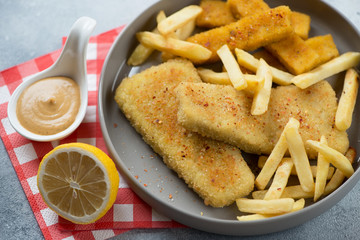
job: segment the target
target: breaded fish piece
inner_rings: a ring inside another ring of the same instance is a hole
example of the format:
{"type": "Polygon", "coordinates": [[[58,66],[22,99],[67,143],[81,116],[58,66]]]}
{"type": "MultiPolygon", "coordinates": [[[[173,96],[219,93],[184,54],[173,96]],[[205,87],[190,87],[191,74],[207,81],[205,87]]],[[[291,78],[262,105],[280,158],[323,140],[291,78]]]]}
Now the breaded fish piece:
{"type": "MultiPolygon", "coordinates": [[[[334,122],[337,106],[336,97],[334,91],[328,82],[323,81],[309,88],[302,90],[294,85],[286,86],[281,86],[272,89],[268,110],[265,114],[257,116],[253,116],[250,112],[253,97],[245,91],[236,91],[232,86],[218,85],[203,83],[181,83],[176,90],[179,103],[178,114],[178,121],[187,129],[211,138],[232,144],[237,147],[246,152],[257,154],[270,154],[279,137],[290,117],[294,117],[301,122],[299,131],[304,141],[310,139],[315,140],[319,140],[321,135],[325,135],[330,146],[343,153],[349,148],[349,141],[346,132],[337,130],[334,126],[334,122]]],[[[309,157],[314,158],[318,155],[316,152],[308,148],[307,150],[309,157]]]]}
{"type": "Polygon", "coordinates": [[[227,4],[229,5],[232,12],[235,17],[239,19],[239,18],[251,15],[253,14],[257,14],[267,10],[271,8],[262,0],[227,0],[227,4]]]}
{"type": "Polygon", "coordinates": [[[279,7],[243,18],[233,23],[196,34],[188,38],[187,41],[199,44],[209,49],[212,53],[212,54],[209,60],[194,62],[198,64],[214,62],[220,60],[216,52],[219,48],[226,44],[228,45],[231,50],[237,48],[249,51],[255,50],[261,47],[280,40],[289,35],[293,30],[290,21],[291,10],[286,6],[279,6],[279,7]]]}
{"type": "Polygon", "coordinates": [[[239,149],[228,144],[210,139],[191,132],[182,127],[177,121],[177,103],[174,89],[182,82],[201,82],[196,70],[190,61],[180,59],[176,59],[148,69],[131,77],[123,79],[116,91],[115,99],[120,108],[136,130],[142,135],[144,140],[162,157],[165,164],[172,169],[197,193],[203,198],[205,204],[215,207],[221,207],[229,205],[238,198],[247,195],[254,189],[254,175],[243,158],[239,149]]]}
{"type": "Polygon", "coordinates": [[[294,29],[294,32],[298,35],[303,39],[307,39],[309,34],[310,29],[311,17],[308,15],[300,12],[292,11],[292,14],[290,20],[292,25],[294,29]]]}
{"type": "MultiPolygon", "coordinates": [[[[229,5],[231,10],[236,18],[239,18],[256,14],[263,12],[261,11],[266,11],[270,9],[269,5],[262,0],[227,0],[228,5],[229,5]]],[[[292,11],[290,18],[291,24],[294,28],[294,32],[302,38],[307,40],[310,28],[311,17],[306,14],[294,11],[292,11]]]]}
{"type": "Polygon", "coordinates": [[[226,2],[215,0],[203,0],[200,2],[200,6],[203,10],[201,14],[196,18],[196,25],[200,27],[211,28],[217,27],[229,24],[236,21],[232,14],[229,6],[226,2]]]}
{"type": "Polygon", "coordinates": [[[339,56],[339,52],[331,34],[326,34],[328,35],[323,35],[310,38],[305,41],[305,43],[317,52],[319,56],[317,59],[317,62],[315,66],[316,67],[334,58],[339,56]]]}
{"type": "Polygon", "coordinates": [[[277,42],[267,45],[269,46],[264,47],[281,62],[288,70],[291,74],[297,75],[309,71],[314,68],[317,64],[317,59],[319,56],[316,50],[309,46],[301,37],[294,33],[289,36],[277,42]]]}

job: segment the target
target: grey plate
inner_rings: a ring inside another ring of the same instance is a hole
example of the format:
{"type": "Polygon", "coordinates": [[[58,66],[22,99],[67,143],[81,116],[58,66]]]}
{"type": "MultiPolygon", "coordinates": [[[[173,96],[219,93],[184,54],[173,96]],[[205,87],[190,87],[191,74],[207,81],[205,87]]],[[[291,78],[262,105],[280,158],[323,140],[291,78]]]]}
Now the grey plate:
{"type": "MultiPolygon", "coordinates": [[[[99,113],[102,132],[109,151],[121,174],[135,192],[140,197],[157,211],[185,225],[209,232],[231,235],[253,235],[269,233],[283,230],[293,227],[319,215],[330,208],[345,196],[354,186],[358,182],[360,175],[358,155],[354,166],[356,173],[338,189],[328,196],[315,203],[308,201],[305,209],[297,212],[269,219],[246,222],[238,222],[235,217],[240,214],[235,205],[219,209],[205,206],[200,198],[172,171],[165,166],[162,161],[142,139],[140,135],[135,131],[121,112],[113,99],[114,91],[124,77],[131,75],[159,62],[156,54],[141,67],[130,67],[125,63],[137,43],[134,34],[141,30],[149,30],[155,27],[155,16],[159,10],[165,10],[167,15],[187,5],[199,1],[162,1],[155,4],[145,11],[123,30],[114,43],[108,54],[102,71],[99,89],[99,113]],[[168,198],[170,193],[173,199],[168,198]]],[[[360,51],[360,35],[355,29],[341,14],[322,2],[310,0],[298,1],[268,0],[269,5],[273,7],[283,4],[290,4],[291,9],[309,14],[312,18],[310,36],[332,34],[340,52],[355,51],[360,51]]],[[[349,133],[351,145],[360,153],[359,135],[360,131],[358,122],[360,111],[358,106],[354,114],[354,120],[349,133]]],[[[341,92],[343,73],[329,79],[338,93],[341,92]]]]}

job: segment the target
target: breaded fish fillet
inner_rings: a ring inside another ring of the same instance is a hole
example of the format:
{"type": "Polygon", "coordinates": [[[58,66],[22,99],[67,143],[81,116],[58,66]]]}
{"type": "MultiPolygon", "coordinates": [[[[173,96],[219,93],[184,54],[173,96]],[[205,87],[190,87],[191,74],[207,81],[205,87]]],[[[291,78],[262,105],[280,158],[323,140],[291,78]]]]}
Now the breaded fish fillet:
{"type": "MultiPolygon", "coordinates": [[[[178,120],[186,129],[199,133],[205,136],[232,144],[247,152],[257,154],[270,154],[289,118],[294,117],[300,121],[300,133],[304,141],[310,139],[315,140],[319,140],[321,135],[325,135],[330,146],[343,153],[348,149],[349,141],[346,132],[340,131],[334,128],[334,122],[337,105],[336,97],[334,91],[328,82],[322,81],[315,85],[303,90],[293,85],[289,86],[281,86],[272,89],[268,110],[265,114],[257,116],[251,115],[250,111],[253,97],[248,93],[244,91],[237,91],[231,86],[219,85],[203,83],[181,83],[176,90],[179,103],[178,120]]],[[[309,156],[313,159],[317,154],[313,150],[307,149],[309,156]]]]}
{"type": "Polygon", "coordinates": [[[187,41],[199,44],[209,49],[212,53],[211,58],[203,62],[194,62],[198,64],[214,62],[220,60],[217,54],[217,50],[224,45],[227,44],[231,50],[238,48],[247,51],[255,50],[261,47],[280,40],[288,36],[293,30],[290,20],[291,10],[286,6],[281,6],[256,14],[245,17],[233,23],[196,34],[188,38],[187,41]]]}
{"type": "Polygon", "coordinates": [[[190,61],[180,59],[176,59],[148,69],[129,78],[124,78],[115,93],[115,99],[119,106],[136,130],[142,135],[144,140],[160,155],[167,166],[172,169],[196,192],[204,199],[205,204],[217,207],[221,207],[232,204],[237,198],[247,195],[252,191],[254,184],[254,175],[243,158],[239,149],[228,144],[210,139],[191,132],[182,127],[177,121],[177,103],[174,89],[182,82],[201,82],[196,70],[190,61]]]}

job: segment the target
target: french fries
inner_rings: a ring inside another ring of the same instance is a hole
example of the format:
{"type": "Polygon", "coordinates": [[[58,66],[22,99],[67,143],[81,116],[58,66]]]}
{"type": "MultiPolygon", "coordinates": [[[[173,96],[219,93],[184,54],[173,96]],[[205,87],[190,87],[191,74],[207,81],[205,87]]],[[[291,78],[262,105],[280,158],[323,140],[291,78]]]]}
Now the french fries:
{"type": "MultiPolygon", "coordinates": [[[[274,217],[282,215],[283,214],[251,214],[247,215],[239,216],[236,218],[240,221],[248,221],[264,219],[272,217],[274,217]]],[[[302,198],[294,202],[293,207],[291,211],[292,212],[298,211],[304,208],[305,206],[305,199],[302,198]]]]}
{"type": "Polygon", "coordinates": [[[287,185],[291,170],[293,167],[293,161],[289,158],[284,158],[282,162],[280,164],[276,172],[272,183],[269,189],[265,195],[263,200],[278,199],[281,197],[283,191],[286,186],[287,185]]]}
{"type": "Polygon", "coordinates": [[[232,85],[229,76],[227,72],[216,72],[210,69],[199,67],[197,70],[202,80],[203,81],[207,83],[217,84],[224,85],[232,85]]]}
{"type": "Polygon", "coordinates": [[[245,90],[249,91],[253,93],[264,86],[264,79],[260,79],[258,76],[250,74],[244,74],[245,81],[247,82],[247,87],[243,90],[245,90]]]}
{"type": "Polygon", "coordinates": [[[164,20],[159,23],[157,28],[159,32],[163,35],[167,35],[171,33],[185,25],[189,22],[193,20],[203,11],[201,7],[196,5],[192,5],[185,7],[171,15],[164,20]]]}
{"type": "Polygon", "coordinates": [[[314,184],[313,177],[311,172],[310,165],[305,149],[304,144],[300,135],[298,131],[299,126],[292,126],[288,127],[285,131],[285,135],[289,151],[295,166],[298,176],[301,185],[304,191],[309,192],[314,191],[314,184]]]}
{"type": "MultiPolygon", "coordinates": [[[[145,62],[148,57],[153,53],[154,49],[150,47],[144,45],[140,43],[135,49],[132,53],[127,62],[128,65],[136,66],[140,65],[145,62]]],[[[157,16],[156,18],[158,23],[162,21],[166,18],[164,11],[160,11],[157,16]]],[[[154,33],[158,33],[158,31],[156,27],[152,32],[154,33]]]]}
{"type": "MultiPolygon", "coordinates": [[[[243,50],[236,48],[235,50],[235,54],[237,58],[238,64],[254,72],[256,72],[259,66],[260,63],[261,62],[249,53],[243,50]]],[[[270,66],[271,71],[273,78],[273,82],[280,85],[290,85],[291,81],[294,77],[295,76],[291,74],[270,66]]]]}
{"type": "Polygon", "coordinates": [[[351,164],[345,156],[339,152],[334,149],[329,147],[323,143],[316,141],[311,140],[307,140],[306,143],[311,147],[317,151],[324,155],[325,159],[328,161],[338,169],[348,178],[350,178],[354,172],[354,170],[351,164]]]}
{"type": "Polygon", "coordinates": [[[251,213],[266,214],[282,214],[290,212],[293,208],[294,203],[294,199],[290,198],[286,198],[267,200],[253,199],[241,198],[236,200],[236,204],[238,208],[241,212],[251,213]]]}
{"type": "Polygon", "coordinates": [[[302,89],[304,89],[320,81],[338,73],[346,70],[355,66],[359,64],[360,60],[360,52],[347,52],[329,61],[310,71],[296,76],[291,81],[297,86],[302,89]]]}
{"type": "Polygon", "coordinates": [[[264,81],[264,84],[255,90],[255,92],[252,104],[251,110],[251,114],[254,115],[259,115],[263,114],[267,111],[270,98],[271,91],[272,85],[272,76],[271,71],[269,67],[266,62],[262,59],[260,59],[260,63],[258,68],[257,71],[256,76],[260,79],[264,81]]]}
{"type": "MultiPolygon", "coordinates": [[[[198,14],[199,10],[202,11],[200,7],[192,5],[193,6],[186,7],[186,10],[177,12],[168,18],[166,18],[164,11],[160,11],[156,17],[158,25],[152,32],[158,34],[160,33],[159,28],[163,30],[163,34],[167,36],[175,39],[184,40],[191,35],[195,28],[195,19],[198,14]],[[167,21],[163,24],[160,23],[165,20],[167,21]],[[171,23],[169,26],[169,21],[171,23]],[[168,30],[171,29],[171,31],[168,30]]],[[[144,44],[140,43],[135,49],[128,60],[128,65],[137,66],[142,64],[151,54],[155,49],[160,49],[153,46],[145,46],[144,44]]],[[[162,56],[165,60],[175,57],[170,51],[164,51],[162,56]]]]}
{"type": "MultiPolygon", "coordinates": [[[[329,194],[339,187],[343,182],[345,178],[345,175],[340,171],[342,170],[337,169],[334,174],[333,176],[326,186],[324,191],[324,195],[328,195],[329,194]]],[[[350,149],[346,152],[345,156],[349,161],[352,164],[356,156],[356,152],[354,148],[348,148],[350,149]]]]}
{"type": "MultiPolygon", "coordinates": [[[[356,155],[356,151],[351,147],[344,156],[340,153],[326,145],[326,138],[322,137],[320,142],[309,140],[305,143],[309,144],[319,152],[318,163],[317,169],[321,169],[317,173],[314,190],[310,191],[305,191],[302,185],[287,186],[282,190],[279,186],[279,191],[282,191],[280,198],[289,198],[296,199],[309,198],[313,198],[315,202],[322,196],[328,195],[340,186],[344,180],[346,176],[341,169],[346,169],[351,172],[352,167],[351,165],[356,155]],[[329,171],[329,162],[331,162],[334,166],[338,168],[333,175],[328,183],[326,185],[326,180],[328,179],[329,171]],[[347,164],[343,163],[345,157],[347,164]],[[336,163],[337,161],[342,163],[336,163]],[[326,166],[321,166],[323,164],[326,166]]],[[[274,194],[275,188],[271,189],[272,184],[268,190],[261,190],[252,192],[252,199],[261,199],[265,200],[270,198],[268,197],[274,194]]],[[[261,162],[264,162],[265,157],[261,157],[261,162]]],[[[290,161],[290,158],[284,158],[285,160],[290,161]]],[[[275,197],[280,197],[275,192],[275,197]]],[[[274,178],[273,182],[279,182],[274,178]]],[[[249,216],[250,219],[254,218],[249,216]]],[[[261,168],[262,163],[260,163],[261,168]]]]}
{"type": "Polygon", "coordinates": [[[238,64],[235,58],[231,52],[228,46],[225,44],[217,51],[217,53],[223,63],[226,70],[229,76],[230,80],[232,84],[236,90],[241,90],[245,88],[246,88],[247,84],[242,73],[238,64]]]}
{"type": "MultiPolygon", "coordinates": [[[[195,19],[193,19],[180,28],[173,32],[167,35],[166,36],[166,37],[170,37],[181,40],[184,40],[189,37],[194,30],[195,28],[195,19]]],[[[168,52],[162,52],[162,56],[161,54],[162,59],[164,62],[175,57],[177,57],[176,56],[168,52]]]]}
{"type": "Polygon", "coordinates": [[[292,127],[299,127],[299,122],[292,118],[291,118],[285,127],[281,135],[280,135],[279,139],[269,157],[264,166],[260,172],[255,180],[255,184],[257,188],[261,190],[265,189],[266,186],[275,172],[284,155],[288,148],[288,147],[285,136],[285,132],[287,128],[292,127]]]}
{"type": "Polygon", "coordinates": [[[187,39],[192,34],[194,30],[196,25],[195,20],[196,19],[193,19],[191,20],[183,26],[175,31],[175,35],[176,35],[178,39],[183,40],[187,39]]]}
{"type": "Polygon", "coordinates": [[[192,61],[203,60],[209,58],[211,55],[211,51],[200,45],[184,41],[169,37],[170,38],[166,38],[159,34],[152,33],[152,32],[145,31],[143,32],[138,32],[136,35],[138,39],[143,45],[151,47],[160,51],[164,51],[179,56],[186,58],[192,61]]]}
{"type": "MultiPolygon", "coordinates": [[[[313,198],[314,194],[314,192],[306,192],[302,189],[301,185],[295,185],[291,186],[286,186],[282,193],[281,198],[291,198],[295,199],[308,198],[313,198]]],[[[252,194],[253,199],[263,199],[268,190],[260,190],[256,191],[253,191],[252,194]]]]}
{"type": "Polygon", "coordinates": [[[127,64],[132,66],[136,66],[140,65],[145,62],[148,57],[153,53],[154,49],[150,47],[144,46],[143,44],[139,44],[132,53],[127,62],[127,64]]]}
{"type": "MultiPolygon", "coordinates": [[[[227,72],[216,72],[210,69],[200,67],[198,68],[197,69],[199,74],[202,80],[203,81],[207,83],[225,85],[232,85],[229,76],[227,72]]],[[[258,77],[256,75],[248,74],[243,74],[244,78],[247,83],[247,86],[245,90],[252,92],[256,92],[254,91],[259,88],[263,83],[263,81],[260,81],[258,77]]]]}
{"type": "MultiPolygon", "coordinates": [[[[258,162],[258,166],[260,169],[263,168],[264,165],[268,158],[267,156],[259,156],[258,162]]],[[[331,166],[330,165],[327,175],[326,179],[328,180],[331,179],[335,171],[335,168],[331,166]]],[[[312,165],[310,166],[313,177],[316,178],[317,172],[317,166],[314,166],[312,165]]],[[[295,168],[292,168],[291,171],[291,175],[297,176],[297,173],[295,168]]],[[[288,159],[286,157],[281,161],[284,161],[284,159],[288,159]]],[[[291,159],[290,157],[289,159],[291,159]]]]}
{"type": "MultiPolygon", "coordinates": [[[[323,158],[326,158],[322,155],[324,154],[318,153],[317,166],[317,171],[315,183],[314,200],[314,202],[316,202],[324,192],[325,187],[328,173],[329,171],[329,162],[328,162],[323,158]]],[[[327,141],[325,136],[321,136],[320,142],[327,145],[327,141]]]]}
{"type": "Polygon", "coordinates": [[[352,116],[356,101],[359,85],[359,76],[355,70],[352,68],[347,70],[345,77],[343,89],[339,102],[335,118],[335,125],[338,130],[344,131],[348,129],[351,125],[352,120],[352,116]]]}

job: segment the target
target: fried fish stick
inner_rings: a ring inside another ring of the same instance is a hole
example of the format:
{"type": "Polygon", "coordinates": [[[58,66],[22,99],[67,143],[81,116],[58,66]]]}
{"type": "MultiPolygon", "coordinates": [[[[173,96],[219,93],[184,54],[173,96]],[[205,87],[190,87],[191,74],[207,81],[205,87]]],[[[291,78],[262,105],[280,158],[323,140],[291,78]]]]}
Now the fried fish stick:
{"type": "Polygon", "coordinates": [[[292,14],[290,19],[293,27],[294,28],[294,32],[298,35],[303,39],[307,39],[310,30],[310,26],[311,18],[309,15],[302,13],[294,11],[292,11],[292,14]]]}
{"type": "Polygon", "coordinates": [[[215,207],[221,207],[232,204],[236,199],[247,195],[252,191],[254,184],[254,176],[238,149],[230,145],[204,137],[186,130],[177,122],[177,103],[174,89],[180,82],[202,82],[190,60],[174,59],[160,65],[152,67],[131,77],[123,79],[115,94],[115,99],[121,109],[137,131],[142,135],[144,140],[162,157],[165,164],[172,169],[196,192],[204,199],[205,204],[215,207]]]}
{"type": "Polygon", "coordinates": [[[280,62],[292,73],[296,75],[309,71],[322,64],[327,62],[336,57],[340,55],[331,35],[318,36],[310,38],[305,41],[298,35],[294,33],[290,36],[276,43],[271,44],[265,48],[280,60],[280,62]]]}
{"type": "Polygon", "coordinates": [[[222,26],[236,21],[231,12],[230,7],[226,2],[215,0],[203,0],[200,2],[200,6],[203,10],[201,14],[196,18],[196,25],[200,27],[210,28],[222,26]]]}
{"type": "MultiPolygon", "coordinates": [[[[234,16],[239,19],[239,18],[251,15],[256,14],[269,10],[270,8],[267,3],[262,0],[228,0],[227,2],[234,16]]],[[[310,25],[311,19],[309,15],[300,12],[292,11],[290,18],[291,24],[294,28],[294,32],[302,38],[307,40],[310,29],[310,25]]]]}
{"type": "Polygon", "coordinates": [[[294,33],[280,41],[271,44],[265,47],[268,51],[274,55],[292,74],[297,75],[308,71],[312,69],[317,66],[318,62],[318,58],[319,56],[317,52],[307,44],[301,37],[294,33]]]}
{"type": "Polygon", "coordinates": [[[260,13],[269,9],[270,7],[262,0],[228,0],[227,2],[233,14],[236,18],[239,18],[247,16],[254,14],[260,13]]]}
{"type": "Polygon", "coordinates": [[[331,34],[327,34],[327,35],[318,36],[309,38],[305,41],[308,46],[309,46],[317,52],[319,57],[318,56],[317,61],[315,65],[316,67],[334,58],[339,56],[339,52],[336,46],[331,34]]]}
{"type": "Polygon", "coordinates": [[[187,41],[199,44],[211,50],[212,55],[208,60],[202,61],[196,61],[195,64],[209,63],[218,61],[219,59],[216,52],[219,48],[225,44],[227,44],[231,50],[237,48],[249,51],[255,50],[260,47],[282,39],[289,35],[293,30],[290,21],[291,10],[286,6],[281,6],[276,8],[246,17],[241,19],[236,22],[220,27],[203,32],[197,34],[188,38],[187,41]]]}

